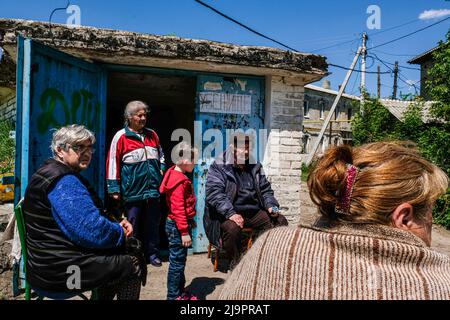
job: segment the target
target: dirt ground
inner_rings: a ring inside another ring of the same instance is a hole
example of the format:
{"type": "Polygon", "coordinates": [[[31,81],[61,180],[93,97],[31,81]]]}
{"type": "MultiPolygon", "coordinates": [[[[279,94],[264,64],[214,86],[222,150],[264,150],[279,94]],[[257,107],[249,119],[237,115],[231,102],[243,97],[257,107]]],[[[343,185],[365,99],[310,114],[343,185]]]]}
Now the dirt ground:
{"type": "MultiPolygon", "coordinates": [[[[217,299],[224,282],[230,274],[221,271],[213,272],[213,266],[211,261],[206,254],[193,254],[188,256],[186,271],[186,285],[190,291],[198,296],[202,300],[208,300],[217,299]]],[[[151,266],[148,267],[148,278],[147,285],[141,289],[141,299],[146,300],[158,300],[166,298],[167,289],[166,289],[168,265],[168,261],[163,261],[163,266],[158,268],[151,266]]],[[[433,229],[433,237],[432,248],[440,252],[450,256],[450,231],[434,224],[433,229]]],[[[311,203],[305,184],[301,192],[302,208],[300,222],[304,224],[310,224],[314,222],[317,217],[315,206],[311,203]]],[[[4,270],[0,269],[0,299],[13,299],[11,293],[11,282],[12,274],[10,270],[4,270]]],[[[17,299],[23,299],[23,295],[16,298],[17,299]]],[[[3,244],[3,250],[5,250],[5,245],[3,244]]],[[[2,248],[2,244],[0,244],[0,249],[2,248]]]]}

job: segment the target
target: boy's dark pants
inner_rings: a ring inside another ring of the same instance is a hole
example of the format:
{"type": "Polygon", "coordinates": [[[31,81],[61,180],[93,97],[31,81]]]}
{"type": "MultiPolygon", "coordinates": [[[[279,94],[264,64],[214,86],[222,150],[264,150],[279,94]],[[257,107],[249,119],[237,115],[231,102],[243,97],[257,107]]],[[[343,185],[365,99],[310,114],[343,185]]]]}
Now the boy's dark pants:
{"type": "Polygon", "coordinates": [[[142,242],[144,253],[147,260],[150,256],[159,254],[159,241],[160,237],[159,232],[159,228],[161,216],[159,198],[148,198],[150,199],[139,201],[126,203],[127,220],[133,225],[133,235],[142,242]]]}
{"type": "MultiPolygon", "coordinates": [[[[185,276],[184,272],[187,258],[188,248],[182,246],[181,234],[177,228],[175,221],[167,218],[166,225],[166,233],[168,238],[169,246],[169,265],[167,283],[167,300],[174,300],[178,297],[182,295],[185,285],[185,276]]],[[[191,235],[191,228],[189,228],[189,232],[191,235]]]]}
{"type": "MultiPolygon", "coordinates": [[[[221,223],[222,241],[222,245],[225,250],[228,257],[233,264],[238,261],[241,255],[242,239],[242,230],[233,220],[227,220],[221,223]]],[[[255,213],[242,213],[245,228],[253,228],[257,233],[257,234],[277,226],[287,226],[288,222],[284,216],[280,214],[277,218],[271,218],[267,211],[261,210],[255,213]]]]}

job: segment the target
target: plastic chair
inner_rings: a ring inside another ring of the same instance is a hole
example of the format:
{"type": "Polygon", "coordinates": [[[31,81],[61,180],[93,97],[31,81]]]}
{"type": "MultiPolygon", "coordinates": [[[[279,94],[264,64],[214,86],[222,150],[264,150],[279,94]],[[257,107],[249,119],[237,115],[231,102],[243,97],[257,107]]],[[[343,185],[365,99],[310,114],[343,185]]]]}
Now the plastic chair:
{"type": "MultiPolygon", "coordinates": [[[[254,230],[251,228],[243,228],[242,231],[243,236],[243,241],[242,246],[247,248],[245,249],[248,250],[251,248],[253,242],[254,230]]],[[[210,259],[213,246],[215,249],[215,254],[213,271],[216,272],[218,271],[218,264],[221,247],[217,247],[209,243],[208,250],[207,258],[210,259]]]]}
{"type": "MultiPolygon", "coordinates": [[[[24,281],[25,283],[25,300],[31,300],[31,293],[32,289],[29,283],[26,279],[26,270],[28,254],[27,255],[26,236],[26,231],[24,217],[22,209],[23,199],[21,199],[14,209],[21,246],[21,251],[23,263],[23,270],[25,277],[24,281]]],[[[32,290],[37,294],[37,300],[42,300],[45,298],[56,299],[60,299],[65,300],[77,296],[85,300],[90,300],[82,293],[74,293],[60,292],[62,293],[54,292],[52,293],[36,289],[32,290]]],[[[97,289],[93,289],[91,295],[91,300],[98,300],[97,289]]]]}

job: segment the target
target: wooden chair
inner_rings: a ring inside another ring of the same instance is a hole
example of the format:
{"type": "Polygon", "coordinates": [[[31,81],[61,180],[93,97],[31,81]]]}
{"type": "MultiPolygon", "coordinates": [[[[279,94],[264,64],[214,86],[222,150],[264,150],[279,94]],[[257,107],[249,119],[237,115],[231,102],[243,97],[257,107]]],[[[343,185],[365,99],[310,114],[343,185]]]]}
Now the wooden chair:
{"type": "MultiPolygon", "coordinates": [[[[242,230],[243,238],[242,247],[247,249],[248,251],[252,246],[254,234],[254,230],[251,228],[243,228],[242,230]]],[[[212,247],[216,248],[215,249],[215,251],[214,264],[213,271],[216,272],[218,271],[218,263],[221,250],[221,248],[219,247],[213,246],[210,242],[208,248],[208,253],[207,258],[210,259],[211,257],[212,247]]]]}
{"type": "MultiPolygon", "coordinates": [[[[25,300],[31,300],[31,288],[29,283],[26,279],[26,270],[28,254],[27,255],[26,236],[26,231],[24,218],[22,208],[23,203],[23,199],[21,199],[14,209],[14,213],[16,218],[17,225],[21,246],[21,250],[23,265],[23,272],[25,276],[25,279],[21,279],[25,282],[25,300]]],[[[37,296],[37,300],[42,300],[45,298],[58,299],[58,294],[60,293],[55,293],[55,297],[40,295],[35,292],[37,296]]],[[[82,293],[75,293],[69,297],[65,298],[66,299],[77,296],[85,300],[90,300],[82,293]]],[[[98,294],[96,289],[93,289],[91,295],[91,300],[98,300],[98,294]]]]}

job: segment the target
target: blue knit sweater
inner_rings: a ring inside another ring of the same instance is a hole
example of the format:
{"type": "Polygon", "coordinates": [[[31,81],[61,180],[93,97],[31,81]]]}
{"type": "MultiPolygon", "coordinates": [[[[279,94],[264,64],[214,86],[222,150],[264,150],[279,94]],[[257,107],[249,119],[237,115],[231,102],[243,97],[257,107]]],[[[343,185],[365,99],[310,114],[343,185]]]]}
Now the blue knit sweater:
{"type": "Polygon", "coordinates": [[[60,179],[48,195],[51,206],[53,217],[63,233],[74,243],[82,247],[97,249],[108,249],[118,247],[124,242],[125,235],[121,226],[117,223],[112,222],[100,214],[100,212],[94,204],[87,189],[77,177],[73,175],[67,175],[60,179]]]}

